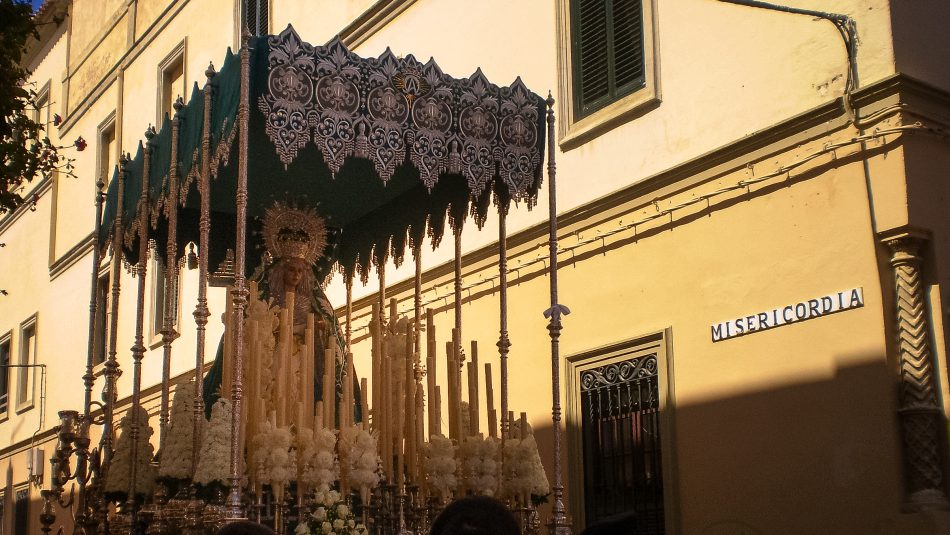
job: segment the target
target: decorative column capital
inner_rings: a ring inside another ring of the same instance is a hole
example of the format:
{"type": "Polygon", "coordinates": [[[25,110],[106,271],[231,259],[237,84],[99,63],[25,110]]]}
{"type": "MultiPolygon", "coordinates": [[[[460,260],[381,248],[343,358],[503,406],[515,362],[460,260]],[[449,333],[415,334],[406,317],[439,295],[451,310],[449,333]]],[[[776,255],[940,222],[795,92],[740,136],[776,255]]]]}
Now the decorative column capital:
{"type": "Polygon", "coordinates": [[[910,226],[903,226],[879,234],[879,240],[889,248],[891,255],[891,264],[895,267],[905,264],[916,264],[921,261],[920,250],[930,239],[930,232],[924,229],[910,226]]]}

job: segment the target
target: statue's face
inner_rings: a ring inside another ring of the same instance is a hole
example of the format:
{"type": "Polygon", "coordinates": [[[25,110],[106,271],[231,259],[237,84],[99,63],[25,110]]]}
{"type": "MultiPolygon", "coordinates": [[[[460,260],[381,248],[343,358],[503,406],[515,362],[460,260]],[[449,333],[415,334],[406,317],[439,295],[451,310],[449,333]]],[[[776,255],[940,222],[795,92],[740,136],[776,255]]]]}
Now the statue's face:
{"type": "Polygon", "coordinates": [[[285,262],[283,273],[284,285],[287,290],[295,290],[300,283],[303,277],[304,271],[307,267],[304,261],[299,259],[292,259],[285,262]]]}

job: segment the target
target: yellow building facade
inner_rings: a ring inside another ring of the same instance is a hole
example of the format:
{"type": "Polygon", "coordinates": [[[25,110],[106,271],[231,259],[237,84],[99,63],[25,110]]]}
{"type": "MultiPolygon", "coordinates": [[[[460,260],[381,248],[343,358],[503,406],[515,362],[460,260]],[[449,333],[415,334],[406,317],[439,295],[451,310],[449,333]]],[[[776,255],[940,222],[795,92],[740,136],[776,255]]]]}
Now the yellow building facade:
{"type": "MultiPolygon", "coordinates": [[[[950,284],[950,228],[941,208],[948,197],[950,82],[940,24],[950,9],[935,1],[909,3],[868,0],[757,2],[697,0],[628,2],[403,0],[269,1],[258,29],[276,35],[290,23],[307,42],[321,44],[336,36],[361,57],[378,57],[388,46],[397,56],[434,57],[445,73],[464,78],[479,69],[497,84],[520,77],[528,88],[556,99],[559,302],[571,308],[561,333],[558,396],[563,409],[562,472],[574,532],[609,514],[636,509],[645,533],[937,533],[950,528],[947,476],[947,289],[950,284]],[[581,22],[606,19],[604,41],[591,40],[595,52],[639,31],[638,72],[621,88],[622,49],[584,67],[581,22]],[[604,94],[596,92],[597,68],[608,72],[604,94]]],[[[40,490],[49,486],[49,461],[56,444],[57,410],[82,408],[88,345],[94,354],[93,399],[100,399],[107,341],[105,307],[89,326],[92,285],[107,303],[115,276],[121,281],[118,327],[119,405],[130,404],[136,277],[91,266],[96,180],[108,181],[121,153],[134,153],[145,131],[204,80],[209,62],[219,67],[228,47],[237,50],[245,6],[241,0],[48,0],[38,13],[43,35],[27,57],[53,139],[86,138],[90,148],[75,154],[76,176],[33,181],[36,204],[0,218],[0,355],[8,367],[5,412],[0,413],[0,473],[4,474],[2,532],[39,534],[40,490]]],[[[508,264],[509,402],[515,414],[525,412],[538,437],[549,480],[554,480],[550,338],[543,313],[550,305],[545,181],[537,208],[514,207],[507,219],[508,264]]],[[[499,368],[498,221],[490,217],[481,230],[469,222],[462,233],[463,338],[479,342],[479,360],[499,368]]],[[[162,369],[161,318],[167,305],[177,307],[179,337],[170,366],[174,383],[189,380],[195,366],[196,273],[183,265],[178,294],[162,297],[154,260],[147,276],[142,396],[157,430],[162,369]]],[[[442,347],[454,323],[454,246],[448,236],[435,251],[423,251],[422,300],[432,311],[442,347]]],[[[368,322],[379,284],[354,288],[353,329],[357,372],[369,368],[368,322]]],[[[413,309],[413,262],[386,266],[387,294],[403,313],[413,309]]],[[[208,341],[221,337],[225,291],[212,287],[208,341]]],[[[346,302],[339,277],[326,291],[336,307],[346,302]]],[[[69,511],[59,508],[56,521],[69,524],[69,511]]]]}

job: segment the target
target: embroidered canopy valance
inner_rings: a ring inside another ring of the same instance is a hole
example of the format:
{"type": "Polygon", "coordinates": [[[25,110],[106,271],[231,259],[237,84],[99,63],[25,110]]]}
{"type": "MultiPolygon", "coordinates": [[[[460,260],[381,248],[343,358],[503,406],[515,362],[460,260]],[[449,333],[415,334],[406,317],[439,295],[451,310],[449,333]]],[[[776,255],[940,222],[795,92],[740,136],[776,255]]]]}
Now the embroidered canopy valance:
{"type": "MultiPolygon", "coordinates": [[[[506,205],[510,201],[534,205],[541,179],[545,142],[545,100],[525,87],[520,78],[505,88],[491,84],[479,70],[466,79],[444,75],[433,59],[423,64],[412,56],[398,57],[388,50],[377,58],[361,58],[336,39],[322,47],[303,42],[291,26],[278,35],[253,38],[250,42],[248,145],[248,223],[253,230],[264,209],[275,201],[297,200],[315,206],[337,232],[335,259],[350,276],[391,255],[400,261],[407,246],[419,244],[427,234],[437,244],[446,223],[459,224],[470,214],[481,225],[493,200],[506,205]]],[[[167,238],[169,206],[173,196],[179,205],[174,226],[180,246],[198,238],[200,197],[198,176],[204,171],[210,173],[211,266],[217,266],[234,242],[237,173],[236,140],[241,80],[239,56],[229,51],[219,73],[209,69],[209,83],[202,89],[195,85],[191,99],[140,144],[136,155],[123,166],[123,200],[119,203],[117,180],[110,182],[99,243],[107,245],[121,204],[120,225],[128,258],[145,222],[151,226],[150,237],[160,244],[167,238]],[[172,173],[177,177],[178,188],[170,187],[172,173]]],[[[247,259],[249,269],[260,261],[260,253],[249,247],[247,259]]]]}

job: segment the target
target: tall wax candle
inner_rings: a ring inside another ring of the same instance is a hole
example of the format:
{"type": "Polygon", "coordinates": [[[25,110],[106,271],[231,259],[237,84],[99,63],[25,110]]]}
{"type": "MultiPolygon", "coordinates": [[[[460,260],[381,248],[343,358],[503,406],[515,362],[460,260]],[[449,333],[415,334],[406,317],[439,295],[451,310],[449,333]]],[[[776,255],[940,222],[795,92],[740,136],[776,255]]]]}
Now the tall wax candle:
{"type": "Polygon", "coordinates": [[[493,387],[492,378],[491,363],[487,361],[484,365],[485,369],[486,401],[489,429],[489,436],[493,438],[497,438],[496,418],[496,414],[494,406],[493,387]]]}
{"type": "Polygon", "coordinates": [[[437,411],[435,405],[435,398],[434,394],[437,383],[437,347],[435,333],[435,329],[432,309],[426,309],[426,335],[427,339],[426,350],[426,371],[428,402],[428,435],[438,434],[434,431],[439,427],[435,418],[437,411]]]}

